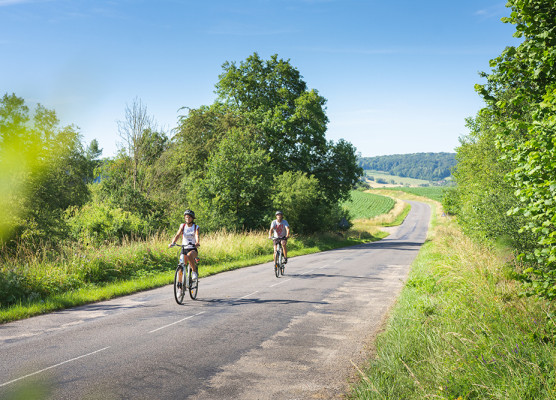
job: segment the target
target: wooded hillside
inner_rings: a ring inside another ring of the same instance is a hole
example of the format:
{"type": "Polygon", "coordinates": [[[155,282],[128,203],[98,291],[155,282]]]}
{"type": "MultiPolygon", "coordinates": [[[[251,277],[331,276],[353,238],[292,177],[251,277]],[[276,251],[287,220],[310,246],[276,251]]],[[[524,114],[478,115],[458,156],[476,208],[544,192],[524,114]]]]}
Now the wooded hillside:
{"type": "Polygon", "coordinates": [[[424,153],[402,154],[371,157],[363,157],[358,160],[360,166],[365,170],[371,170],[384,171],[397,176],[436,181],[444,179],[451,175],[451,170],[456,164],[455,153],[445,153],[424,153]]]}

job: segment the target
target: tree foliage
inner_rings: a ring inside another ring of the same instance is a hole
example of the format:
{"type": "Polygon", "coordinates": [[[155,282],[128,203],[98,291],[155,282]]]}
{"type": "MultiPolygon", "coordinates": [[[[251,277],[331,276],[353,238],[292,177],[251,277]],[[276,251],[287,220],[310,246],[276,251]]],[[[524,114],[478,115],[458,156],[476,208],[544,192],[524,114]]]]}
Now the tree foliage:
{"type": "Polygon", "coordinates": [[[298,70],[293,67],[288,60],[278,59],[278,55],[273,55],[270,60],[264,61],[255,53],[239,64],[226,62],[223,66],[224,71],[221,75],[216,87],[219,100],[244,118],[245,123],[256,127],[259,133],[257,141],[271,156],[272,162],[280,171],[295,170],[310,172],[314,158],[322,157],[327,152],[327,143],[325,137],[326,125],[328,121],[324,108],[326,101],[316,90],[308,90],[298,70]]]}
{"type": "Polygon", "coordinates": [[[359,165],[365,170],[372,170],[388,172],[389,174],[398,176],[435,181],[441,180],[450,177],[452,168],[456,166],[456,158],[454,153],[416,153],[412,154],[403,154],[369,157],[363,157],[358,159],[359,165]]]}
{"type": "Polygon", "coordinates": [[[88,197],[87,183],[92,179],[92,158],[88,159],[81,143],[81,137],[74,126],[60,127],[56,113],[38,104],[32,116],[24,100],[14,95],[5,94],[0,101],[0,179],[3,191],[0,200],[0,208],[5,215],[1,215],[0,241],[14,243],[19,240],[44,241],[55,241],[65,236],[62,214],[68,206],[85,204],[88,197]]]}
{"type": "Polygon", "coordinates": [[[269,191],[271,186],[273,170],[269,163],[270,157],[253,139],[249,133],[238,129],[232,129],[220,142],[216,151],[212,153],[207,162],[207,169],[205,177],[200,181],[197,197],[197,202],[207,222],[208,226],[217,229],[222,227],[235,230],[260,228],[266,220],[265,216],[269,213],[270,203],[269,191]]]}
{"type": "MultiPolygon", "coordinates": [[[[513,232],[519,242],[516,247],[530,266],[524,278],[528,280],[534,292],[549,298],[556,298],[556,248],[553,243],[556,232],[556,205],[553,200],[556,187],[556,165],[553,152],[555,132],[554,125],[554,91],[556,87],[556,9],[552,0],[509,0],[507,6],[511,8],[511,16],[502,20],[516,26],[515,36],[523,40],[519,46],[506,48],[501,55],[490,62],[491,73],[483,74],[487,81],[485,85],[475,85],[487,104],[482,113],[492,115],[492,124],[486,128],[492,129],[491,142],[495,142],[499,156],[490,166],[504,171],[507,182],[498,186],[496,202],[501,196],[509,200],[500,204],[501,212],[520,226],[517,232],[508,223],[508,230],[513,232]],[[516,197],[510,200],[506,194],[511,190],[516,197]],[[524,239],[518,240],[518,234],[524,239]]],[[[480,207],[480,202],[476,201],[470,207],[480,207]]],[[[461,151],[462,158],[469,159],[465,152],[461,151]]],[[[499,216],[493,221],[499,221],[503,218],[499,216]]],[[[483,187],[484,192],[492,188],[483,187]]],[[[475,184],[485,183],[479,180],[475,184]]]]}

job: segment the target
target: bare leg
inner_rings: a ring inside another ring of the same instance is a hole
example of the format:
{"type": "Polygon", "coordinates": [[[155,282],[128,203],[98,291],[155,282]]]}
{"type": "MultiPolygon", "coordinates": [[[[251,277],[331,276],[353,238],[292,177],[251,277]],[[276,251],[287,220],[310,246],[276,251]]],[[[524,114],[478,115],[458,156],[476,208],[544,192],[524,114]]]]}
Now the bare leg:
{"type": "Polygon", "coordinates": [[[189,264],[194,272],[197,272],[197,267],[195,261],[195,256],[196,258],[198,254],[196,250],[192,250],[194,251],[189,252],[187,256],[189,263],[189,264]]]}

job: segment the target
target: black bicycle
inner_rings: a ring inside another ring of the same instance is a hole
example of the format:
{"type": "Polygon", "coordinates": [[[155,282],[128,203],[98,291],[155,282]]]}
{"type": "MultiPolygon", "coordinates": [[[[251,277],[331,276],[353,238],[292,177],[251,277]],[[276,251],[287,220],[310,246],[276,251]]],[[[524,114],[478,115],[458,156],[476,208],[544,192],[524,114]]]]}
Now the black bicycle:
{"type": "MultiPolygon", "coordinates": [[[[284,275],[284,266],[285,268],[283,252],[281,241],[283,238],[279,238],[280,240],[277,246],[274,259],[275,259],[274,266],[275,274],[277,278],[280,277],[280,274],[284,275]]],[[[278,238],[269,238],[274,241],[273,242],[278,239],[278,238]]]]}
{"type": "MultiPolygon", "coordinates": [[[[192,300],[196,300],[198,289],[198,273],[197,277],[193,278],[193,271],[189,264],[185,251],[186,246],[180,245],[181,248],[178,252],[178,265],[175,272],[174,283],[174,296],[177,303],[182,305],[187,290],[192,300]]],[[[199,259],[195,258],[195,265],[198,272],[199,259]]]]}

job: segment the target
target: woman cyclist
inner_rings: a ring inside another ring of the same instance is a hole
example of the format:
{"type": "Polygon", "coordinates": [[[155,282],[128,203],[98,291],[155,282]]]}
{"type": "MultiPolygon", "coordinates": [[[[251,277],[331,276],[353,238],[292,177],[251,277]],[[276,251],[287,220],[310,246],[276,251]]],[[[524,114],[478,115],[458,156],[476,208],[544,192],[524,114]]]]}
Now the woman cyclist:
{"type": "Polygon", "coordinates": [[[169,248],[175,245],[180,235],[182,235],[182,245],[184,245],[183,251],[186,256],[193,271],[192,276],[193,280],[197,278],[197,267],[194,259],[199,256],[196,248],[200,246],[199,239],[199,226],[194,223],[195,215],[194,211],[187,209],[184,214],[185,223],[181,225],[173,239],[171,244],[168,246],[169,248]]]}
{"type": "Polygon", "coordinates": [[[288,263],[287,262],[287,240],[290,235],[290,230],[289,225],[287,221],[283,219],[283,215],[282,211],[276,211],[276,220],[272,221],[271,226],[269,230],[269,237],[273,237],[274,247],[274,262],[276,262],[276,254],[277,246],[281,244],[283,250],[284,258],[284,264],[288,263]]]}

